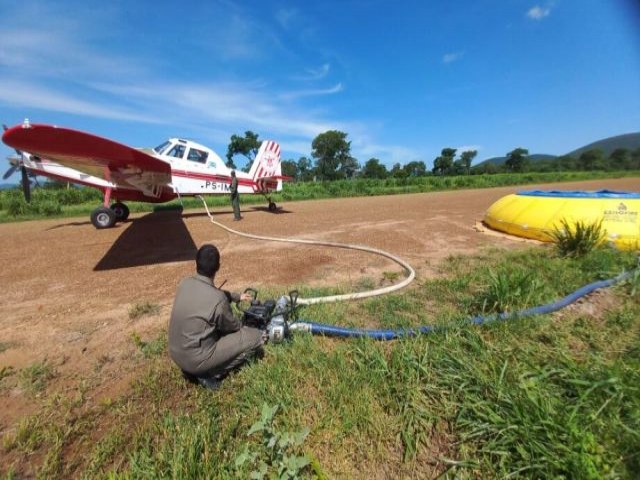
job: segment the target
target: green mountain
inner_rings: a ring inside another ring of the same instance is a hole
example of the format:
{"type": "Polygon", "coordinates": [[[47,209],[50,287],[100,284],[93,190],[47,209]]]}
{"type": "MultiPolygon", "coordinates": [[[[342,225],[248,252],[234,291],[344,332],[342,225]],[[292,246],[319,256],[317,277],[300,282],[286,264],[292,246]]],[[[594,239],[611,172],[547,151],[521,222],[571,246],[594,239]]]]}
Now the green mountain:
{"type": "MultiPolygon", "coordinates": [[[[596,148],[601,148],[608,157],[616,148],[625,148],[629,150],[634,150],[640,147],[640,132],[636,132],[605,138],[589,144],[569,152],[567,155],[577,158],[584,152],[596,148]]],[[[532,154],[528,156],[529,161],[534,162],[544,160],[552,160],[557,157],[556,155],[542,154],[532,154]]],[[[485,163],[492,163],[498,165],[504,164],[506,160],[506,156],[502,157],[493,157],[482,161],[473,167],[477,167],[485,163]]]]}
{"type": "MultiPolygon", "coordinates": [[[[554,155],[544,154],[532,154],[527,157],[529,161],[534,162],[544,160],[552,160],[558,157],[554,155]]],[[[498,165],[503,165],[508,157],[504,156],[502,157],[493,157],[485,160],[474,166],[478,166],[487,163],[492,163],[498,165]]]]}
{"type": "Polygon", "coordinates": [[[635,132],[611,137],[600,140],[579,148],[567,154],[576,158],[580,156],[584,152],[592,149],[599,148],[603,150],[606,156],[609,156],[616,148],[625,148],[629,150],[634,150],[640,147],[640,132],[635,132]]]}

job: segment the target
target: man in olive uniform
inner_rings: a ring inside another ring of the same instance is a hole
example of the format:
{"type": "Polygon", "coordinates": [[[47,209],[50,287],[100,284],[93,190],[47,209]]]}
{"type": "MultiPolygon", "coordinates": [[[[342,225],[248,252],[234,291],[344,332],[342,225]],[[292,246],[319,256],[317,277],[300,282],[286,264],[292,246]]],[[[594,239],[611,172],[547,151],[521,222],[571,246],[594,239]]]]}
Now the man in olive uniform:
{"type": "Polygon", "coordinates": [[[189,380],[196,381],[207,388],[216,389],[219,383],[229,372],[238,367],[254,356],[260,356],[263,352],[264,337],[261,330],[243,326],[242,321],[234,317],[230,305],[230,301],[251,300],[250,294],[234,294],[215,288],[214,279],[220,265],[220,255],[218,249],[210,244],[205,244],[198,251],[196,257],[196,275],[183,279],[178,288],[169,323],[168,343],[171,357],[189,380]]]}
{"type": "Polygon", "coordinates": [[[240,214],[239,196],[238,187],[238,182],[235,170],[231,170],[231,184],[230,188],[231,198],[234,214],[234,221],[238,221],[242,218],[240,214]]]}

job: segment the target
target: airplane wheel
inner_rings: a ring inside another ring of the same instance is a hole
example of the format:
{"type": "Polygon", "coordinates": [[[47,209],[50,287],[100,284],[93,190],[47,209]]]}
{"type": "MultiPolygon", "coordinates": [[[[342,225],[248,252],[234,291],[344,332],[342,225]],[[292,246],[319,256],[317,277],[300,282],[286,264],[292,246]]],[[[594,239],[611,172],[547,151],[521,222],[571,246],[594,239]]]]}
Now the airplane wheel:
{"type": "Polygon", "coordinates": [[[275,202],[269,202],[268,208],[270,212],[275,212],[277,210],[277,206],[275,202]]]}
{"type": "Polygon", "coordinates": [[[114,226],[116,222],[116,214],[112,209],[104,207],[97,207],[91,214],[91,221],[95,228],[100,229],[109,228],[114,226]]]}
{"type": "Polygon", "coordinates": [[[126,204],[120,202],[116,202],[109,208],[114,212],[116,217],[116,221],[124,221],[128,218],[130,213],[129,209],[126,204]]]}

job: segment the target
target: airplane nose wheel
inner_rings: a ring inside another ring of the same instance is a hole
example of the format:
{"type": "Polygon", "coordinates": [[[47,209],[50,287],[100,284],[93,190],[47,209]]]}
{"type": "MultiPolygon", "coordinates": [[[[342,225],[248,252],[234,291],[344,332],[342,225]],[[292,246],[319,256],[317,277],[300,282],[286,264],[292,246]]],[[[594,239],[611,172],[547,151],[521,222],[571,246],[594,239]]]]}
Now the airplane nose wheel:
{"type": "Polygon", "coordinates": [[[91,214],[91,221],[96,229],[102,229],[109,228],[114,226],[116,222],[116,213],[111,209],[103,206],[95,209],[91,214]]]}
{"type": "Polygon", "coordinates": [[[126,204],[121,202],[117,202],[111,205],[111,210],[115,213],[116,221],[120,222],[124,221],[128,218],[130,213],[129,209],[126,204]]]}
{"type": "Polygon", "coordinates": [[[268,208],[270,212],[275,212],[277,210],[277,206],[276,203],[271,201],[268,205],[268,208]]]}

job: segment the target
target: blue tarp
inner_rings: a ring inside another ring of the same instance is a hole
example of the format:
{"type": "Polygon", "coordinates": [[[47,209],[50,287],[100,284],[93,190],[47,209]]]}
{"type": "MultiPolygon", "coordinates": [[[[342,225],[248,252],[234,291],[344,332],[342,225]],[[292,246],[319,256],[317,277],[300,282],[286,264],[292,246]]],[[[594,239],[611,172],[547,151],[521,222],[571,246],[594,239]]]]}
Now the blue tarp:
{"type": "Polygon", "coordinates": [[[629,199],[640,199],[640,193],[634,192],[623,192],[607,190],[591,191],[555,191],[529,190],[527,191],[523,191],[517,192],[517,195],[541,197],[575,198],[589,198],[591,199],[596,198],[629,199]]]}

